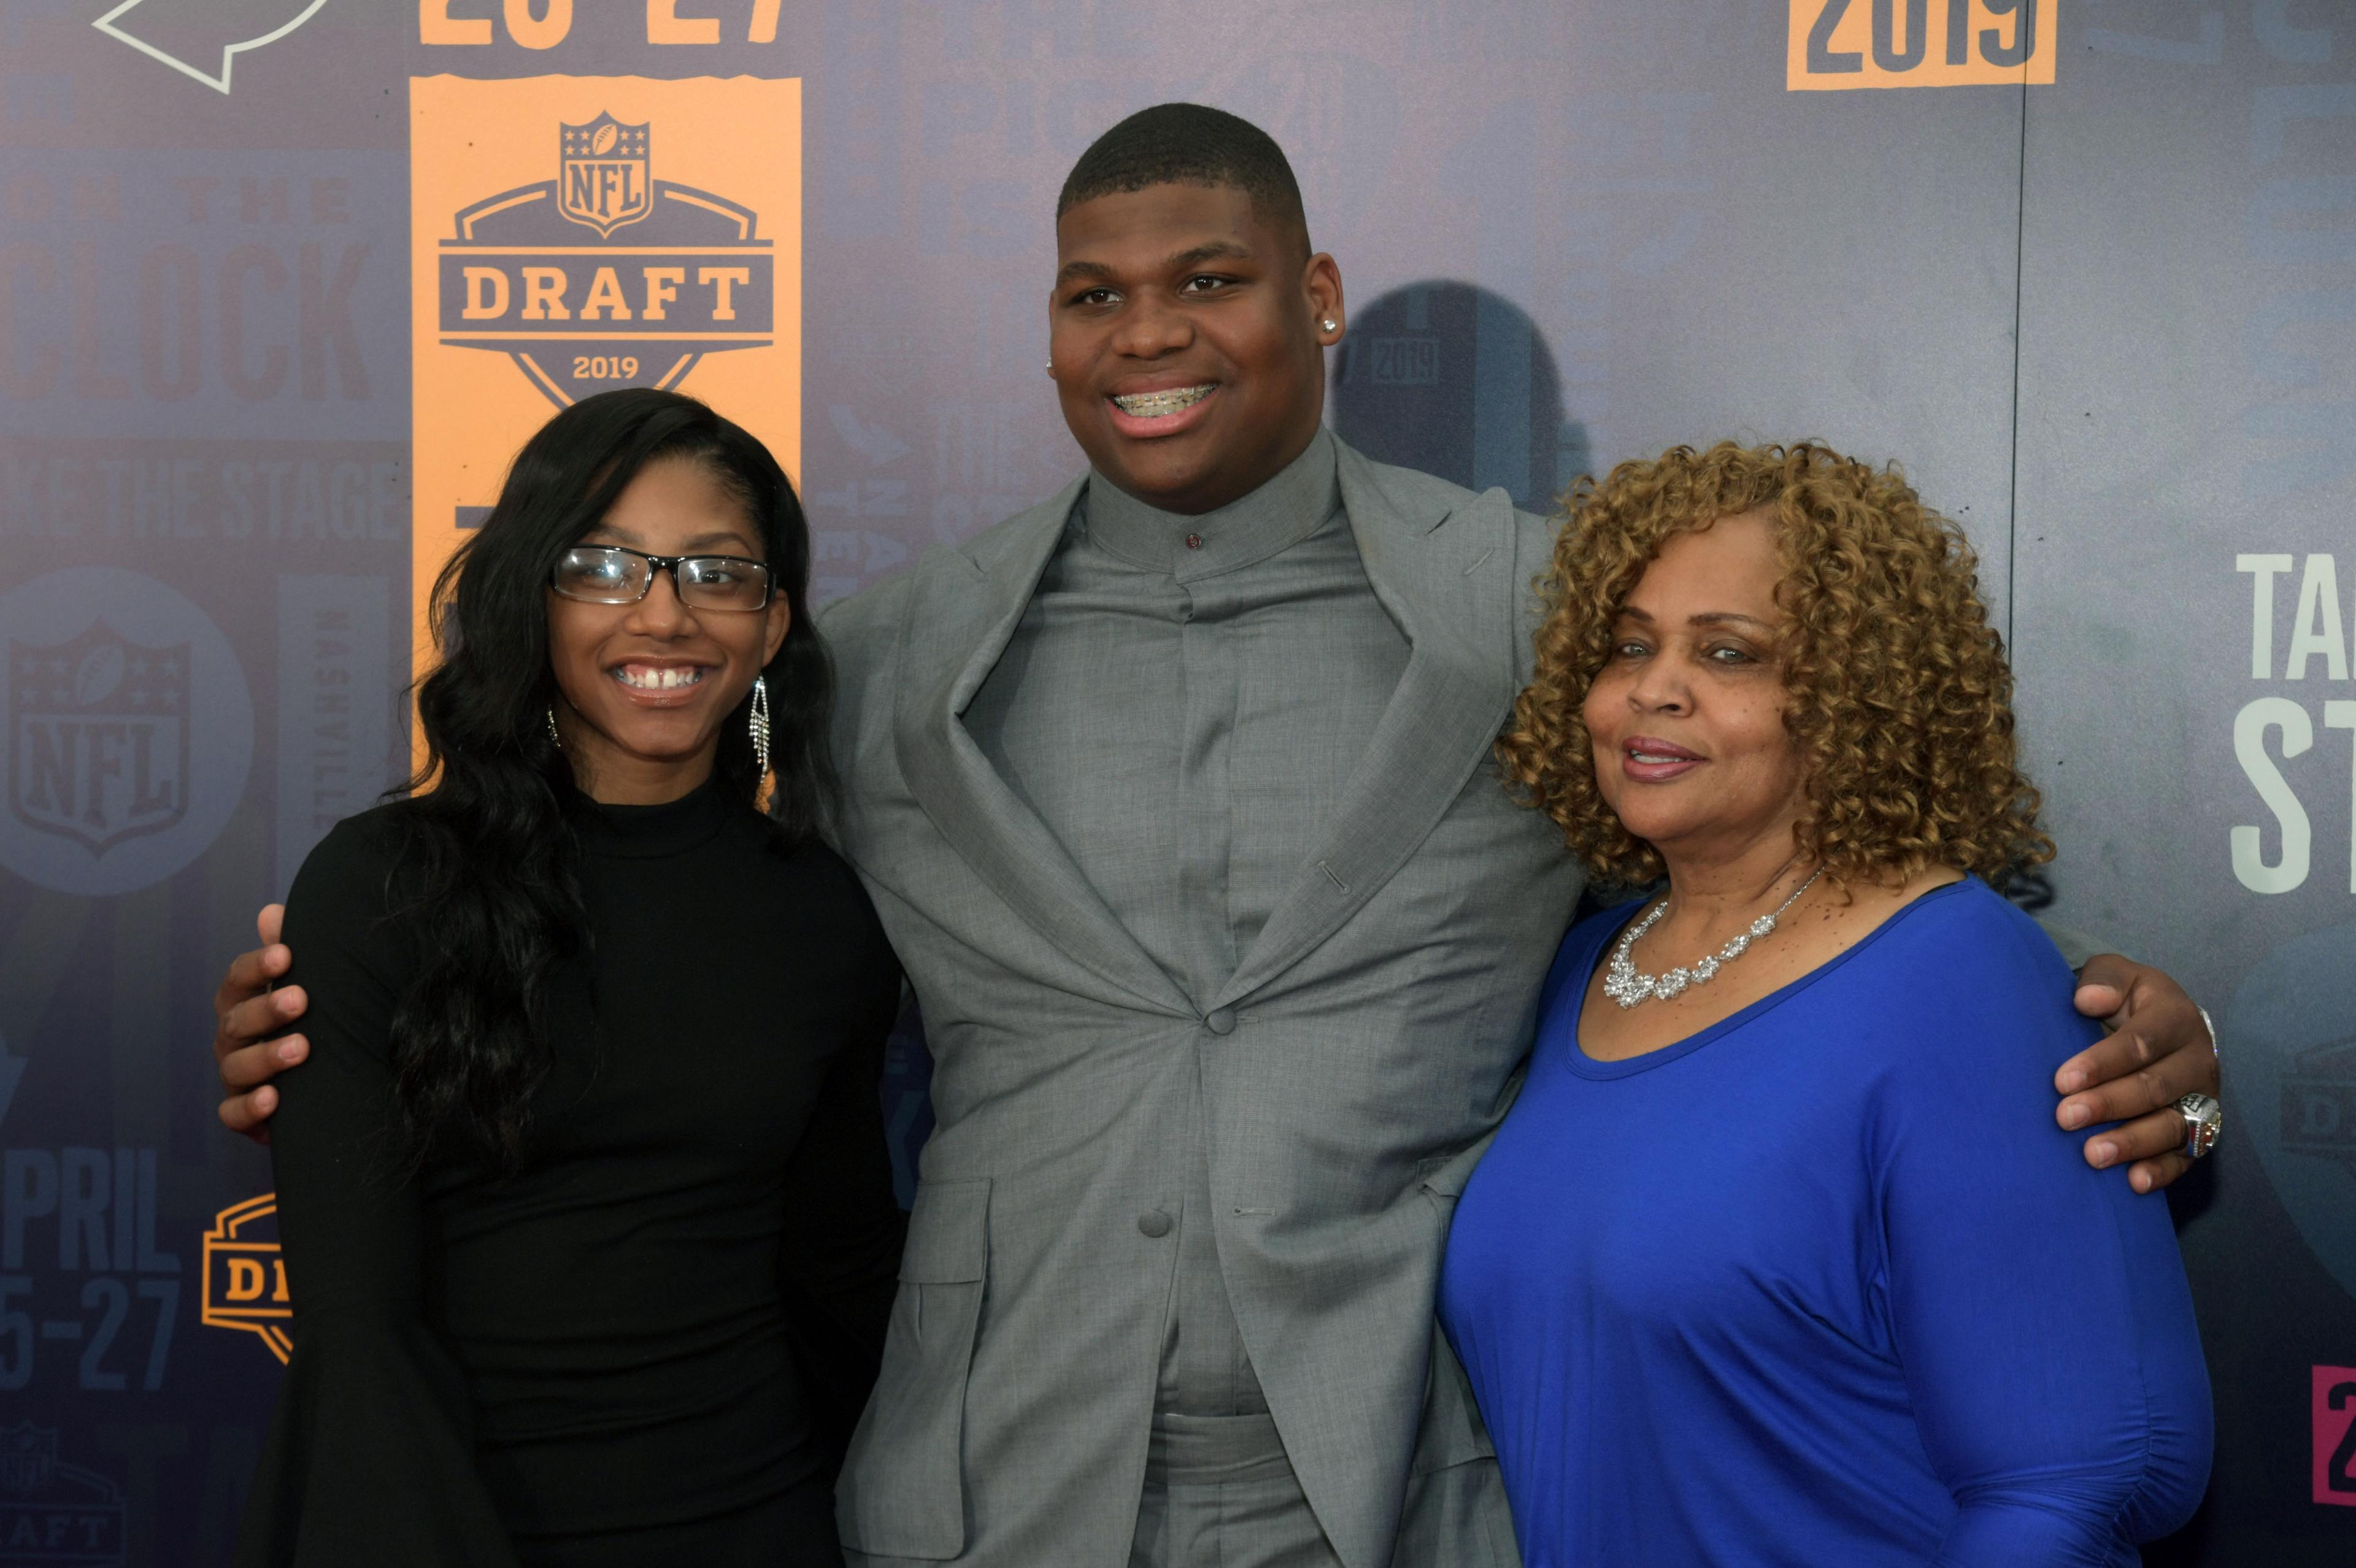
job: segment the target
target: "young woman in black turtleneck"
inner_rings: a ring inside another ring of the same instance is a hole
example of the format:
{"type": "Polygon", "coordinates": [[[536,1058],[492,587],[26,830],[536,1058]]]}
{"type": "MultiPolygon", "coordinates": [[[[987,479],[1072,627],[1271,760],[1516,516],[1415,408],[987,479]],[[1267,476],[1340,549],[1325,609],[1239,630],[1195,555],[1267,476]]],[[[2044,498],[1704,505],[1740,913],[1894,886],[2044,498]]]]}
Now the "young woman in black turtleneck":
{"type": "Polygon", "coordinates": [[[429,761],[407,797],[340,824],[304,864],[284,916],[312,1055],[284,1076],[272,1139],[295,1344],[236,1556],[241,1568],[835,1564],[832,1474],[880,1355],[902,1235],[876,1097],[882,1048],[898,1003],[898,970],[856,878],[814,835],[827,788],[828,662],[807,615],[808,531],[787,479],[759,442],[694,400],[631,389],[589,399],[560,414],[521,451],[494,512],[435,585],[442,661],[418,691],[429,761]]]}

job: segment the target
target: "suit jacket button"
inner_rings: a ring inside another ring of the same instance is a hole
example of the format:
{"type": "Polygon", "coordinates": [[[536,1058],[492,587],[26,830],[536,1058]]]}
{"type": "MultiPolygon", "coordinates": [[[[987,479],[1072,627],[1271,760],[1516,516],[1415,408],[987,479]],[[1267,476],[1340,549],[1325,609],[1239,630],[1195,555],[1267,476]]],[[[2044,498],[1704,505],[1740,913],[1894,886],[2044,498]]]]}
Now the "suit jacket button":
{"type": "Polygon", "coordinates": [[[1137,1225],[1141,1233],[1150,1238],[1160,1238],[1169,1233],[1173,1222],[1166,1212],[1152,1209],[1142,1213],[1138,1217],[1137,1225]]]}
{"type": "Polygon", "coordinates": [[[1232,1008],[1223,1007],[1211,1011],[1205,1019],[1205,1027],[1214,1033],[1222,1036],[1231,1034],[1237,1026],[1237,1018],[1232,1008]]]}

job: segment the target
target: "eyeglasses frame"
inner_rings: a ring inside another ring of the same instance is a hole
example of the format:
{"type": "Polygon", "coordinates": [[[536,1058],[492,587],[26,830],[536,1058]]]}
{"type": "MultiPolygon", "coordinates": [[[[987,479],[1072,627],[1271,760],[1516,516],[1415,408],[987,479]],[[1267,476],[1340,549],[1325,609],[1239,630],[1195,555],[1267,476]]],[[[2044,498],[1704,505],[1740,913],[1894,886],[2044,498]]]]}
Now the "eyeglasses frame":
{"type": "Polygon", "coordinates": [[[669,571],[672,578],[674,592],[683,606],[724,613],[755,613],[766,610],[777,591],[774,572],[768,563],[750,558],[701,552],[690,555],[660,556],[616,545],[575,545],[567,547],[566,555],[576,549],[614,551],[647,561],[650,569],[644,586],[635,597],[626,600],[588,599],[566,591],[554,580],[562,560],[551,569],[550,590],[577,603],[614,605],[632,604],[643,602],[659,572],[669,571]],[[688,604],[679,577],[679,566],[689,560],[718,560],[759,568],[763,575],[764,598],[759,604],[741,609],[725,606],[688,604]]]}

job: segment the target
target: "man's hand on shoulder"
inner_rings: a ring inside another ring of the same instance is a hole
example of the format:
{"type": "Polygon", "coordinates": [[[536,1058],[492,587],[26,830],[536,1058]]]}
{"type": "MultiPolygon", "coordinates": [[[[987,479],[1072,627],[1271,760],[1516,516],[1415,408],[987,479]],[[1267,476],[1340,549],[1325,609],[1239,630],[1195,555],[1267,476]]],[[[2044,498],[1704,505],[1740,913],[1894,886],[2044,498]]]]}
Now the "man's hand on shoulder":
{"type": "Polygon", "coordinates": [[[2079,1012],[2104,1022],[2109,1036],[2062,1064],[2054,1086],[2064,1096],[2057,1109],[2057,1121],[2066,1130],[2117,1123],[2085,1140],[2085,1158],[2100,1169],[2126,1162],[2128,1180],[2136,1192],[2152,1192],[2167,1186],[2189,1169],[2185,1119],[2175,1102],[2190,1093],[2219,1094],[2221,1076],[2215,1044],[2201,1012],[2183,988],[2165,974],[2115,955],[2100,955],[2085,964],[2074,998],[2079,1012]]]}
{"type": "Polygon", "coordinates": [[[291,969],[292,953],[279,941],[284,907],[273,903],[261,911],[256,926],[262,946],[234,958],[215,997],[216,1028],[213,1047],[225,1097],[218,1109],[224,1125],[262,1143],[269,1142],[267,1121],[278,1106],[277,1092],[268,1082],[284,1068],[301,1062],[308,1053],[307,1040],[299,1034],[282,1034],[305,1010],[308,1001],[299,986],[271,989],[273,983],[291,969]]]}

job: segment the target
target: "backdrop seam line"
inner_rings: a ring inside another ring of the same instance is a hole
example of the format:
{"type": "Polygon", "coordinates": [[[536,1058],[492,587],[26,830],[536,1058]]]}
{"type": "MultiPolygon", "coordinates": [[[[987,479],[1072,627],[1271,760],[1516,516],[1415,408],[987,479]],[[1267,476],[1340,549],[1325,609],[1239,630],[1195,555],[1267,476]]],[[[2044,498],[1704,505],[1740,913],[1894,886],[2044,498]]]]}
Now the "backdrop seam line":
{"type": "Polygon", "coordinates": [[[2020,381],[2025,284],[2026,174],[2029,87],[2025,71],[2020,91],[2019,160],[2017,173],[2015,300],[2008,466],[2007,599],[2004,636],[2008,653],[2015,653],[2015,607],[2019,565],[2019,483],[2020,429],[2020,381]]]}

